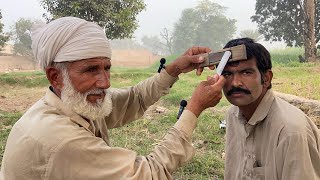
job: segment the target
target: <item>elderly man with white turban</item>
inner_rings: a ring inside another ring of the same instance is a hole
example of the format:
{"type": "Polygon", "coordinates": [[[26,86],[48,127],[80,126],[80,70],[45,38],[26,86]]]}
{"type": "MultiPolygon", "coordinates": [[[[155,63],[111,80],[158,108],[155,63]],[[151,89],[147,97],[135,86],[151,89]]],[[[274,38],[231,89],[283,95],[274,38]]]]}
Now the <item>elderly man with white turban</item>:
{"type": "Polygon", "coordinates": [[[194,149],[191,143],[191,137],[199,115],[205,109],[216,105],[222,96],[221,90],[225,82],[223,77],[208,77],[207,81],[201,82],[194,92],[186,109],[173,127],[169,129],[162,142],[158,144],[148,156],[140,156],[134,151],[109,145],[108,128],[116,128],[137,119],[142,116],[146,109],[164,95],[168,93],[170,88],[178,78],[179,73],[185,73],[197,68],[197,74],[201,74],[203,69],[198,68],[199,63],[203,62],[203,58],[196,55],[210,51],[207,47],[195,47],[191,48],[160,72],[132,87],[124,89],[110,89],[111,48],[103,30],[96,24],[74,17],[65,17],[53,21],[35,31],[32,35],[32,47],[35,57],[40,63],[51,85],[44,97],[33,105],[17,122],[13,127],[8,138],[1,168],[1,179],[8,180],[38,180],[42,179],[51,180],[102,180],[135,179],[139,180],[160,179],[172,179],[172,172],[191,159],[194,154],[194,149]]]}

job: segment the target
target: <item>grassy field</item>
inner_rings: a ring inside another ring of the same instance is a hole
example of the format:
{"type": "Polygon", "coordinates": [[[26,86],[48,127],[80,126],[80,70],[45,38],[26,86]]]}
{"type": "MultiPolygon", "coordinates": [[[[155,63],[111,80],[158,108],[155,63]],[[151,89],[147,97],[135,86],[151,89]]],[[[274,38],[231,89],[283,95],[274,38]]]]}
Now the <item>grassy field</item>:
{"type": "MultiPolygon", "coordinates": [[[[195,73],[184,74],[180,76],[180,80],[173,86],[169,95],[162,97],[156,106],[163,106],[169,110],[162,114],[153,114],[151,118],[143,118],[130,124],[120,128],[111,130],[110,135],[113,145],[131,149],[136,151],[142,155],[147,155],[153,148],[156,143],[160,141],[168,129],[175,123],[180,101],[183,99],[189,100],[195,86],[207,76],[212,74],[212,71],[206,70],[202,76],[195,76],[195,73]]],[[[225,131],[219,129],[219,120],[224,119],[224,113],[229,104],[224,97],[217,107],[206,110],[199,118],[199,122],[194,134],[193,142],[196,149],[196,154],[192,161],[183,167],[179,168],[174,175],[174,179],[223,179],[224,163],[223,164],[224,142],[225,131]]],[[[302,53],[301,49],[288,49],[284,51],[276,51],[272,52],[274,77],[273,82],[273,89],[280,92],[292,94],[316,100],[320,100],[320,64],[302,64],[298,62],[297,56],[302,53]]],[[[48,84],[43,72],[30,72],[28,73],[13,73],[0,75],[0,98],[5,99],[10,96],[10,89],[24,89],[35,88],[44,89],[48,84]],[[9,87],[9,94],[7,92],[9,87]]],[[[113,68],[111,74],[112,87],[124,87],[133,85],[142,80],[153,75],[157,71],[158,63],[149,68],[139,69],[113,68]]],[[[19,111],[5,111],[0,107],[0,140],[1,160],[5,145],[6,139],[13,124],[23,114],[23,110],[19,111]]],[[[173,56],[166,59],[170,61],[176,57],[173,56]]],[[[21,103],[25,100],[21,98],[21,103]]],[[[39,98],[43,95],[40,93],[39,98]]]]}

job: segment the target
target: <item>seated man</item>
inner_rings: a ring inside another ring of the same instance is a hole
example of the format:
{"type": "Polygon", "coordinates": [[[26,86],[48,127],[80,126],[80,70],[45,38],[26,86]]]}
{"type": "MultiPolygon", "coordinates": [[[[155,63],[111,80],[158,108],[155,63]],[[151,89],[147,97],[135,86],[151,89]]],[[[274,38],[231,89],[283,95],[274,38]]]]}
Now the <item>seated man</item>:
{"type": "Polygon", "coordinates": [[[273,180],[316,180],[320,179],[320,138],[318,129],[315,125],[301,110],[281,99],[275,96],[271,88],[271,82],[273,77],[271,60],[269,52],[261,45],[248,38],[232,40],[226,44],[225,48],[236,46],[242,44],[246,45],[247,59],[235,62],[228,63],[222,73],[226,80],[226,84],[223,88],[224,93],[228,101],[233,105],[229,110],[226,117],[227,125],[227,131],[225,175],[225,179],[229,180],[252,179],[256,180],[260,179],[273,180]]]}
{"type": "Polygon", "coordinates": [[[53,180],[90,180],[147,179],[172,179],[172,172],[191,159],[194,154],[194,149],[191,143],[191,136],[197,122],[197,118],[203,110],[218,103],[222,95],[222,87],[225,82],[224,78],[212,77],[201,83],[196,89],[187,107],[175,125],[168,132],[161,143],[160,142],[148,156],[139,156],[136,152],[123,148],[110,146],[108,134],[108,129],[119,127],[141,117],[147,108],[168,92],[173,83],[178,79],[178,75],[196,69],[201,73],[202,69],[198,68],[199,63],[203,62],[203,58],[195,55],[208,52],[209,48],[197,47],[189,49],[185,54],[178,58],[159,73],[141,82],[135,86],[125,89],[110,89],[111,48],[103,30],[96,24],[75,17],[67,17],[58,19],[35,31],[32,36],[32,46],[35,58],[39,61],[51,85],[43,98],[34,104],[16,123],[13,127],[8,138],[2,163],[0,179],[11,180],[38,180],[42,179],[53,180]]]}

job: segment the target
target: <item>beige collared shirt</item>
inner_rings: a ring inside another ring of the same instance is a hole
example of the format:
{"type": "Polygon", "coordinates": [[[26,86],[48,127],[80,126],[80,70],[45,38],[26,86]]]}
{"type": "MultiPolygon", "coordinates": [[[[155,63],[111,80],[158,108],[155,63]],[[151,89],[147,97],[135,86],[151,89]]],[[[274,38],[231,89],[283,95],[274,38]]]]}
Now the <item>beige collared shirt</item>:
{"type": "Polygon", "coordinates": [[[148,156],[139,156],[136,152],[119,147],[111,147],[108,135],[108,129],[121,126],[142,116],[145,110],[162,96],[168,93],[170,87],[178,79],[172,77],[164,71],[159,74],[157,74],[133,87],[125,89],[113,89],[112,97],[113,103],[113,110],[109,117],[102,121],[87,121],[66,107],[58,97],[52,92],[48,90],[45,96],[31,107],[17,122],[13,127],[8,138],[1,168],[1,179],[8,180],[99,180],[110,180],[129,179],[133,180],[168,179],[172,179],[172,172],[180,166],[190,160],[194,154],[194,149],[191,143],[191,135],[196,125],[197,118],[189,111],[184,111],[181,117],[174,126],[168,132],[161,143],[160,142],[148,156]]]}
{"type": "Polygon", "coordinates": [[[320,180],[320,138],[319,131],[315,125],[302,111],[283,100],[275,96],[272,90],[268,90],[264,97],[251,118],[247,123],[238,107],[232,106],[227,115],[227,132],[226,153],[225,176],[226,180],[290,180],[320,180]]]}

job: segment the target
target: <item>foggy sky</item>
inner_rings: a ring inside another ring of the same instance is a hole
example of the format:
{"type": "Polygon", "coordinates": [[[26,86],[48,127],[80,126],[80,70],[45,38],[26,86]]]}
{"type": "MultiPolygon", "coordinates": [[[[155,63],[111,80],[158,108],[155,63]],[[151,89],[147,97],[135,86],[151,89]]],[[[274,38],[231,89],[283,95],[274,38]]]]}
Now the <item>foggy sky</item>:
{"type": "MultiPolygon", "coordinates": [[[[197,0],[145,0],[146,5],[147,3],[147,8],[138,15],[139,24],[139,28],[135,31],[135,35],[136,39],[140,39],[144,35],[149,35],[147,36],[155,35],[159,36],[163,28],[167,28],[170,30],[172,30],[174,24],[179,18],[183,9],[195,7],[197,4],[197,0]]],[[[40,19],[44,20],[41,15],[46,12],[40,5],[39,0],[0,0],[0,8],[2,11],[2,21],[5,25],[4,30],[5,32],[9,31],[11,26],[21,17],[35,19],[40,19]]],[[[215,0],[215,2],[219,4],[228,8],[226,12],[226,16],[237,20],[236,27],[237,25],[237,33],[244,29],[256,29],[256,24],[251,22],[250,17],[254,14],[255,0],[215,0]]]]}

